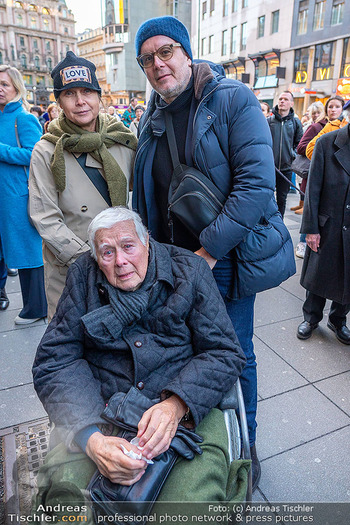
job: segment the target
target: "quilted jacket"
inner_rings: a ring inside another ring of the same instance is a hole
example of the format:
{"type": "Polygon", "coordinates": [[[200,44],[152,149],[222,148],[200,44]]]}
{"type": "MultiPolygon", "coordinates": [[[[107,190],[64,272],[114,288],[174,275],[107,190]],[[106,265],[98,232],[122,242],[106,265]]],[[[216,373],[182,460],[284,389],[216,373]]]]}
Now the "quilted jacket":
{"type": "Polygon", "coordinates": [[[220,402],[223,396],[235,382],[243,369],[245,358],[208,265],[203,259],[181,248],[160,244],[152,241],[156,251],[158,278],[162,284],[160,292],[145,315],[138,321],[124,328],[120,337],[115,338],[107,325],[104,338],[96,339],[84,329],[81,318],[87,313],[100,308],[103,317],[103,308],[107,303],[104,276],[89,253],[84,254],[69,268],[66,286],[58,305],[57,311],[38,348],[33,368],[34,386],[51,419],[62,430],[68,446],[76,433],[90,425],[104,423],[100,415],[110,397],[117,391],[126,392],[132,385],[142,390],[143,394],[152,399],[166,396],[166,390],[181,396],[190,409],[196,426],[208,412],[220,402]]]}

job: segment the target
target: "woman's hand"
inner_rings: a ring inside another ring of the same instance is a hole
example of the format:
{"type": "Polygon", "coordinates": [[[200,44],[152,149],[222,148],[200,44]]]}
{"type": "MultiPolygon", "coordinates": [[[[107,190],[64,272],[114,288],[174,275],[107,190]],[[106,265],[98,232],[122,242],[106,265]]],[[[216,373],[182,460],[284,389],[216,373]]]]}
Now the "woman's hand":
{"type": "Polygon", "coordinates": [[[217,260],[218,259],[213,258],[202,246],[200,249],[195,252],[194,253],[199,256],[200,256],[205,259],[209,266],[211,270],[215,267],[217,260]]]}
{"type": "Polygon", "coordinates": [[[87,455],[95,462],[100,473],[106,477],[112,482],[128,486],[132,485],[140,479],[146,470],[147,464],[144,460],[133,459],[124,454],[121,445],[128,449],[140,454],[140,450],[135,446],[130,444],[127,440],[112,436],[104,436],[102,433],[96,432],[90,436],[87,443],[86,450],[87,455]]]}
{"type": "Polygon", "coordinates": [[[320,245],[320,234],[307,234],[306,237],[306,242],[312,251],[317,252],[318,249],[320,245]]]}
{"type": "Polygon", "coordinates": [[[140,421],[138,427],[139,446],[143,448],[142,455],[148,459],[152,459],[168,449],[176,432],[179,422],[185,414],[187,410],[187,405],[175,394],[169,398],[161,402],[156,404],[146,411],[140,421]]]}

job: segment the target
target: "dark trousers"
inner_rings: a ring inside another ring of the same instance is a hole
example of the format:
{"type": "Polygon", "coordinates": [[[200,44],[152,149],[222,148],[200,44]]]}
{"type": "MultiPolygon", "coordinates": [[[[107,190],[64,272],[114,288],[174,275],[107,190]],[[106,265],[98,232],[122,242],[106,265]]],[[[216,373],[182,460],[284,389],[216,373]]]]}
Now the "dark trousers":
{"type": "Polygon", "coordinates": [[[3,289],[5,286],[7,278],[7,269],[4,258],[3,260],[2,258],[0,261],[0,289],[3,289]]]}
{"type": "MultiPolygon", "coordinates": [[[[306,290],[306,299],[304,303],[303,308],[304,320],[309,322],[311,324],[317,324],[322,320],[323,316],[323,310],[326,302],[326,298],[321,297],[306,290]]],[[[329,315],[329,320],[335,327],[339,328],[346,324],[346,317],[350,309],[350,304],[342,304],[332,301],[330,310],[329,315]]]]}
{"type": "Polygon", "coordinates": [[[19,269],[19,276],[23,302],[23,308],[19,314],[20,318],[30,319],[46,317],[47,313],[47,305],[44,284],[44,268],[42,265],[41,267],[28,269],[19,269]]]}
{"type": "MultiPolygon", "coordinates": [[[[286,204],[287,197],[290,189],[290,183],[284,179],[280,174],[276,172],[276,198],[278,209],[283,218],[285,212],[286,204]]],[[[282,171],[283,175],[287,177],[291,182],[292,178],[292,170],[286,170],[282,171]]]]}

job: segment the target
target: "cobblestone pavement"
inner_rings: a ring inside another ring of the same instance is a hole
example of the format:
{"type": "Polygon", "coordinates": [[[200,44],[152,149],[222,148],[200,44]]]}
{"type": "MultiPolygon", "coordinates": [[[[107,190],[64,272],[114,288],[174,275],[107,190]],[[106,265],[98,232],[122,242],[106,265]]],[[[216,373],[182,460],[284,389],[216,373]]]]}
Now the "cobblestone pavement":
{"type": "MultiPolygon", "coordinates": [[[[297,274],[277,288],[257,295],[255,315],[255,346],[258,364],[258,389],[259,393],[257,447],[262,465],[262,474],[259,486],[253,497],[254,501],[329,502],[350,502],[350,399],[349,395],[350,373],[350,348],[338,342],[332,332],[326,327],[327,313],[310,340],[301,341],[296,338],[296,329],[302,318],[302,305],[305,293],[299,282],[302,260],[297,258],[297,274]]],[[[31,367],[37,346],[47,324],[42,320],[28,327],[15,327],[13,321],[21,307],[21,297],[18,277],[8,279],[7,286],[11,306],[4,312],[0,312],[0,347],[1,365],[0,388],[0,429],[45,416],[45,412],[35,394],[32,383],[31,367]]],[[[301,217],[288,210],[284,220],[291,233],[295,247],[298,241],[301,217]]],[[[288,209],[297,202],[298,196],[290,194],[288,198],[288,209]]]]}

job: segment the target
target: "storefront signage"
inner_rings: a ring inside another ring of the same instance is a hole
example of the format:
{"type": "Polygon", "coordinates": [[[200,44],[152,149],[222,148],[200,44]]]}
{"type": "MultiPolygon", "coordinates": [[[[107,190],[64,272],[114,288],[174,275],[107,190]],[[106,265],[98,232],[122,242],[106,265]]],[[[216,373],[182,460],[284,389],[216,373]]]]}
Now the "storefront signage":
{"type": "Polygon", "coordinates": [[[349,78],[350,78],[350,64],[345,64],[344,71],[344,77],[349,78]]]}
{"type": "Polygon", "coordinates": [[[307,79],[308,76],[306,71],[297,71],[296,73],[296,77],[295,82],[298,83],[306,83],[307,79]]]}
{"type": "Polygon", "coordinates": [[[350,100],[350,79],[348,78],[342,78],[337,80],[337,87],[336,94],[341,96],[346,100],[350,100]]]}
{"type": "Polygon", "coordinates": [[[330,67],[326,68],[317,68],[317,80],[323,80],[327,79],[327,81],[330,77],[330,67]]]}

